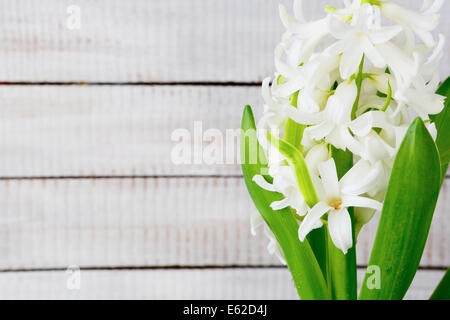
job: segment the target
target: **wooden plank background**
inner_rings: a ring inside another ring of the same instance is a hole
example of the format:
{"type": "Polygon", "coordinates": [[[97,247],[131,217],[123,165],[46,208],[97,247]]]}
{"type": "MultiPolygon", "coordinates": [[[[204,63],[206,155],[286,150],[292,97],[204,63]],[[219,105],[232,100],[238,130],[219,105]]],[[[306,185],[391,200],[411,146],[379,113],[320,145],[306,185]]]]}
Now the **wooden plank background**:
{"type": "MultiPolygon", "coordinates": [[[[20,272],[15,272],[10,274],[0,273],[0,280],[3,289],[0,293],[0,299],[15,299],[19,298],[32,299],[187,299],[231,299],[245,300],[250,299],[273,299],[277,300],[286,299],[299,299],[291,280],[289,272],[283,268],[233,268],[231,269],[193,269],[159,270],[86,270],[80,272],[80,290],[67,290],[68,275],[62,271],[20,272]]],[[[430,287],[435,287],[442,277],[442,271],[424,270],[417,274],[406,297],[408,299],[427,299],[430,294],[430,287]]],[[[358,276],[360,280],[364,277],[364,269],[358,269],[358,276]]]]}
{"type": "MultiPolygon", "coordinates": [[[[266,250],[267,242],[261,231],[255,238],[250,235],[249,218],[255,210],[245,190],[238,165],[174,165],[170,157],[176,142],[171,137],[175,129],[185,128],[192,131],[197,120],[205,130],[212,128],[222,131],[238,129],[243,104],[255,105],[257,115],[261,113],[260,80],[273,72],[273,50],[284,31],[277,14],[277,1],[237,0],[106,1],[0,0],[0,62],[0,155],[0,298],[162,298],[291,299],[296,297],[288,272],[266,250]],[[67,290],[65,268],[71,265],[82,267],[81,290],[67,290]],[[81,29],[67,29],[67,7],[77,4],[81,11],[81,29]]],[[[450,262],[449,231],[450,181],[445,180],[421,266],[408,298],[427,298],[450,262]]],[[[360,279],[369,257],[377,222],[376,217],[363,231],[357,246],[360,279]]],[[[304,7],[309,16],[318,17],[324,4],[336,4],[341,1],[307,1],[304,7]]],[[[446,3],[439,32],[448,35],[450,12],[446,3]]],[[[445,55],[441,69],[444,76],[450,72],[449,56],[445,55]]],[[[189,147],[205,147],[211,142],[191,140],[189,147]]],[[[420,1],[403,1],[417,7],[420,1]]]]}

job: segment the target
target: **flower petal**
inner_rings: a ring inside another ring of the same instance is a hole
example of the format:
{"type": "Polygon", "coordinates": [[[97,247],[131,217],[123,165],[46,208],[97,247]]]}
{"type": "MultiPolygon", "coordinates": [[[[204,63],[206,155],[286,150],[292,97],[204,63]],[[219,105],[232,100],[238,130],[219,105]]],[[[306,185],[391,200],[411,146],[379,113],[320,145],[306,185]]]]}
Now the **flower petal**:
{"type": "Polygon", "coordinates": [[[348,195],[343,195],[341,199],[342,199],[342,206],[345,207],[362,207],[375,209],[380,211],[382,209],[382,205],[383,204],[378,201],[365,197],[348,195]]]}
{"type": "Polygon", "coordinates": [[[350,247],[351,248],[353,244],[352,237],[352,228],[351,219],[347,210],[348,209],[343,209],[339,210],[331,210],[328,216],[328,225],[330,236],[335,246],[341,250],[342,250],[345,255],[350,247]]]}
{"type": "Polygon", "coordinates": [[[351,118],[351,113],[353,105],[357,95],[357,87],[354,81],[350,82],[352,83],[343,82],[337,87],[335,93],[328,100],[325,111],[326,117],[329,121],[339,124],[344,124],[350,122],[351,118]]]}
{"type": "Polygon", "coordinates": [[[297,108],[299,105],[303,111],[304,110],[309,113],[318,112],[320,111],[320,108],[318,104],[314,98],[313,95],[314,92],[311,92],[305,88],[299,92],[298,99],[298,104],[297,108]]]}
{"type": "Polygon", "coordinates": [[[281,20],[284,25],[289,31],[293,33],[297,36],[302,39],[306,39],[311,37],[318,33],[320,33],[328,31],[328,20],[329,20],[328,16],[322,19],[306,23],[298,22],[300,21],[295,21],[291,18],[287,12],[286,8],[280,4],[279,7],[279,12],[281,20]]]}
{"type": "Polygon", "coordinates": [[[349,195],[359,195],[367,192],[373,189],[377,186],[382,169],[380,164],[378,163],[373,166],[368,161],[361,159],[343,176],[339,182],[342,192],[349,195]]]}
{"type": "Polygon", "coordinates": [[[350,48],[351,42],[346,39],[344,39],[334,43],[324,50],[324,51],[326,54],[336,56],[347,50],[348,50],[349,46],[350,48]]]}
{"type": "Polygon", "coordinates": [[[364,147],[360,155],[363,159],[367,160],[373,163],[376,162],[387,159],[394,158],[395,152],[395,148],[393,148],[384,140],[377,134],[373,131],[367,136],[361,139],[364,147]]]}
{"type": "Polygon", "coordinates": [[[331,34],[331,35],[337,39],[344,39],[352,29],[351,26],[337,18],[333,16],[329,19],[328,23],[329,25],[329,30],[331,34]]]}
{"type": "Polygon", "coordinates": [[[384,129],[391,130],[392,124],[390,124],[387,117],[385,112],[379,111],[370,111],[360,116],[356,119],[352,121],[349,127],[354,134],[358,136],[365,136],[369,134],[372,128],[380,128],[384,129]]]}
{"type": "Polygon", "coordinates": [[[320,163],[327,160],[328,158],[328,149],[325,145],[325,144],[322,143],[315,146],[309,150],[305,158],[305,161],[307,165],[310,172],[311,173],[317,175],[319,174],[317,166],[319,162],[320,163]]]}
{"type": "Polygon", "coordinates": [[[298,123],[307,125],[311,125],[316,124],[321,122],[323,118],[323,114],[321,112],[315,113],[311,113],[305,112],[299,109],[289,105],[285,107],[286,112],[287,116],[298,123]]]}
{"type": "Polygon", "coordinates": [[[435,42],[432,36],[431,31],[437,27],[440,18],[439,14],[429,13],[424,14],[410,10],[400,5],[390,1],[382,2],[381,9],[382,13],[389,19],[407,28],[412,29],[423,42],[429,47],[433,46],[435,42]]]}
{"type": "Polygon", "coordinates": [[[326,137],[326,141],[332,144],[337,148],[344,150],[349,149],[353,153],[357,155],[361,153],[362,148],[360,143],[353,137],[351,135],[347,127],[345,126],[337,126],[335,130],[330,134],[326,137]]]}
{"type": "Polygon", "coordinates": [[[291,78],[286,82],[282,84],[277,85],[274,89],[274,94],[275,94],[280,97],[289,98],[292,94],[301,89],[305,86],[306,82],[302,75],[298,75],[294,78],[291,78]]]}
{"type": "Polygon", "coordinates": [[[438,114],[443,110],[444,106],[445,97],[434,93],[429,93],[423,90],[419,90],[409,89],[406,94],[407,94],[408,105],[410,105],[422,118],[426,119],[427,115],[432,114],[438,114]]]}
{"type": "Polygon", "coordinates": [[[379,68],[383,68],[387,65],[384,59],[378,51],[378,49],[374,47],[374,45],[366,38],[368,37],[362,37],[361,40],[361,45],[362,49],[367,57],[372,63],[375,67],[379,68]]]}
{"type": "Polygon", "coordinates": [[[277,211],[275,210],[280,210],[285,208],[289,206],[289,200],[286,198],[281,200],[272,202],[270,205],[271,209],[277,211]]]}
{"type": "Polygon", "coordinates": [[[332,198],[336,198],[340,196],[340,190],[338,180],[337,172],[334,160],[332,158],[324,162],[318,163],[318,168],[324,188],[327,197],[332,198]]]}
{"type": "Polygon", "coordinates": [[[315,205],[309,212],[305,217],[299,228],[299,237],[300,241],[304,241],[304,240],[308,233],[316,227],[323,225],[320,221],[320,219],[326,212],[330,210],[330,207],[324,202],[321,201],[315,205]],[[320,224],[317,223],[320,222],[320,224]]]}
{"type": "Polygon", "coordinates": [[[319,124],[314,126],[308,127],[305,129],[304,134],[316,140],[320,140],[322,139],[332,132],[334,128],[335,127],[333,123],[325,122],[323,122],[319,124]]]}
{"type": "Polygon", "coordinates": [[[306,22],[306,21],[303,15],[302,0],[294,0],[294,4],[293,5],[295,18],[300,22],[302,23],[306,22]]]}
{"type": "Polygon", "coordinates": [[[373,44],[377,44],[384,43],[390,40],[400,33],[402,31],[402,27],[398,25],[394,26],[390,26],[377,29],[370,30],[368,34],[370,39],[373,44]]]}
{"type": "Polygon", "coordinates": [[[318,198],[320,200],[325,200],[326,196],[322,181],[321,180],[318,175],[312,174],[311,175],[311,179],[318,198]]]}
{"type": "Polygon", "coordinates": [[[270,107],[274,109],[277,108],[277,104],[278,105],[272,98],[272,96],[270,90],[270,85],[271,79],[270,77],[266,77],[263,81],[261,89],[262,91],[262,96],[265,103],[270,107]]]}
{"type": "Polygon", "coordinates": [[[437,13],[441,8],[443,6],[444,0],[429,0],[431,1],[424,0],[424,3],[421,9],[421,11],[425,14],[430,14],[437,13]]]}
{"type": "Polygon", "coordinates": [[[273,185],[266,181],[262,175],[256,175],[251,179],[260,187],[268,191],[275,192],[277,191],[274,187],[273,185]]]}
{"type": "Polygon", "coordinates": [[[350,129],[355,135],[360,136],[365,136],[372,130],[373,124],[373,118],[370,111],[358,117],[354,120],[351,122],[349,127],[350,129]]]}
{"type": "Polygon", "coordinates": [[[382,13],[389,19],[402,25],[410,27],[416,27],[427,31],[431,31],[436,28],[439,21],[439,15],[435,14],[422,14],[408,9],[394,2],[389,1],[387,2],[382,2],[381,9],[382,13]]]}
{"type": "Polygon", "coordinates": [[[359,63],[362,59],[363,55],[363,48],[359,45],[353,45],[342,53],[340,65],[340,72],[342,79],[347,79],[358,71],[359,63]]]}
{"type": "Polygon", "coordinates": [[[408,81],[414,76],[415,70],[415,62],[406,54],[399,48],[390,42],[386,42],[377,46],[381,55],[383,56],[387,63],[390,69],[395,75],[398,81],[403,82],[408,81]]]}
{"type": "Polygon", "coordinates": [[[251,223],[251,233],[254,237],[256,235],[256,231],[260,226],[264,224],[264,221],[261,215],[257,212],[251,216],[250,225],[251,223]]]}
{"type": "Polygon", "coordinates": [[[361,146],[359,142],[351,135],[347,127],[341,126],[340,128],[342,141],[343,141],[345,145],[350,151],[356,155],[359,155],[361,152],[361,146]]]}
{"type": "Polygon", "coordinates": [[[298,69],[295,67],[293,67],[282,60],[283,52],[284,54],[285,50],[282,44],[280,44],[276,47],[275,52],[275,56],[274,60],[276,69],[278,73],[287,78],[292,78],[296,76],[297,76],[298,72],[297,73],[298,69]]]}

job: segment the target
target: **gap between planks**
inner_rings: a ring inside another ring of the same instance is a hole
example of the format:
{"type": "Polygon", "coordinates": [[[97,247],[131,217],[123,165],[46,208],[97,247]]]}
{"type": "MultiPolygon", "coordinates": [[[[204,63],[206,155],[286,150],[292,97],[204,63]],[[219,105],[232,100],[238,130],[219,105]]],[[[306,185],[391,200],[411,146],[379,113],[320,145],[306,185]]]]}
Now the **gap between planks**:
{"type": "Polygon", "coordinates": [[[104,179],[143,179],[174,179],[197,178],[201,179],[218,178],[232,179],[241,178],[244,176],[240,175],[236,175],[230,174],[232,175],[120,175],[116,176],[112,175],[102,176],[103,175],[85,176],[34,176],[12,177],[0,177],[0,181],[3,180],[81,180],[104,179]]]}
{"type": "MultiPolygon", "coordinates": [[[[109,271],[132,270],[192,270],[237,269],[286,269],[288,266],[280,265],[206,265],[202,266],[190,265],[172,265],[170,266],[104,266],[80,267],[79,269],[83,271],[103,271],[101,270],[109,271]]],[[[68,269],[59,267],[57,268],[26,268],[4,269],[0,269],[0,273],[25,272],[38,272],[61,271],[65,271],[68,269]]],[[[446,266],[419,266],[417,270],[432,271],[445,271],[450,267],[446,266]]],[[[357,269],[366,269],[368,265],[357,265],[357,269]]]]}
{"type": "MultiPolygon", "coordinates": [[[[0,177],[0,181],[5,180],[91,180],[100,179],[104,180],[127,179],[184,179],[188,178],[195,179],[238,179],[244,177],[241,175],[235,175],[231,174],[229,175],[120,175],[116,176],[112,175],[104,176],[100,175],[96,176],[36,176],[10,177],[0,177]]],[[[450,175],[446,175],[445,179],[449,179],[450,175]]]]}
{"type": "Polygon", "coordinates": [[[251,87],[258,87],[263,84],[260,82],[252,82],[218,81],[183,81],[175,82],[177,81],[167,82],[86,82],[82,81],[58,82],[40,82],[18,81],[11,82],[5,81],[0,81],[0,86],[210,86],[215,87],[228,86],[251,87]]]}

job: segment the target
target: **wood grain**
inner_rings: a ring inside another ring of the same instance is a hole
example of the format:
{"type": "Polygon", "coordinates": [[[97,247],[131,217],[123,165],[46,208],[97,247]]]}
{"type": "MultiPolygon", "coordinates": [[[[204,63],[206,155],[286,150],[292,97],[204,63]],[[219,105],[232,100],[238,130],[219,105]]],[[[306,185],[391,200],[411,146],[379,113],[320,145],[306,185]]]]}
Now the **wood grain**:
{"type": "MultiPolygon", "coordinates": [[[[230,299],[235,300],[258,299],[298,299],[296,292],[287,269],[281,268],[264,268],[238,269],[166,270],[98,270],[94,271],[80,270],[80,290],[67,290],[67,282],[70,275],[64,271],[34,272],[22,272],[0,273],[0,299],[214,299],[230,299]]],[[[419,270],[407,295],[405,299],[428,299],[437,284],[443,275],[443,271],[433,271],[419,270]]],[[[359,280],[363,278],[364,269],[358,269],[359,280]]]]}
{"type": "Polygon", "coordinates": [[[0,178],[35,177],[173,176],[240,175],[238,136],[243,105],[252,104],[257,120],[262,113],[262,99],[259,87],[234,86],[31,86],[0,86],[1,105],[0,110],[0,178]],[[177,164],[172,161],[172,151],[182,142],[191,155],[189,164],[177,164]],[[204,161],[194,162],[198,156],[202,159],[208,147],[215,143],[223,153],[221,160],[210,163],[204,161]],[[207,136],[208,132],[221,134],[222,141],[207,136]],[[185,137],[181,139],[174,135],[180,129],[185,131],[185,137]],[[233,161],[227,162],[227,155],[233,161]]]}
{"type": "MultiPolygon", "coordinates": [[[[176,142],[170,138],[175,129],[186,128],[192,133],[195,121],[202,121],[203,131],[212,128],[222,131],[238,129],[243,105],[252,104],[258,116],[261,109],[260,88],[254,85],[273,72],[273,50],[284,30],[277,15],[277,1],[246,0],[208,1],[82,0],[0,1],[1,51],[0,90],[0,272],[0,299],[28,298],[141,299],[297,299],[289,274],[266,250],[267,239],[260,233],[255,238],[250,235],[249,218],[255,211],[242,182],[239,165],[196,164],[176,165],[169,158],[176,142]],[[74,292],[66,288],[67,274],[63,271],[22,271],[27,270],[65,269],[70,264],[99,270],[82,270],[82,289],[74,292]],[[80,6],[82,28],[72,31],[67,26],[67,8],[72,5],[80,6]],[[91,85],[42,85],[46,83],[85,83],[91,85]],[[150,270],[112,270],[116,268],[157,268],[150,270]],[[204,269],[182,269],[187,266],[208,267],[204,269]],[[168,266],[182,267],[175,270],[160,269],[168,266]],[[247,85],[221,86],[229,82],[247,85]],[[146,85],[123,85],[137,83],[146,85]]],[[[449,224],[450,187],[448,179],[444,185],[421,266],[439,268],[450,264],[449,224]]],[[[426,299],[442,275],[442,271],[420,270],[408,298],[426,299]]],[[[358,265],[367,264],[377,225],[376,217],[363,231],[358,243],[358,265]]],[[[337,4],[338,0],[305,1],[308,17],[321,15],[323,4],[337,4]]],[[[448,33],[450,12],[446,3],[439,32],[448,33]]],[[[209,145],[211,140],[196,141],[193,137],[187,144],[191,150],[209,145]]],[[[442,65],[442,76],[450,72],[450,57],[445,54],[442,65]]],[[[420,0],[407,1],[416,5],[420,0]]]]}
{"type": "Polygon", "coordinates": [[[234,144],[226,144],[227,129],[233,134],[239,128],[243,105],[253,104],[258,115],[262,109],[260,87],[212,86],[0,86],[1,105],[0,110],[0,177],[99,176],[148,175],[234,175],[242,173],[237,162],[239,156],[238,139],[234,139],[234,144]],[[202,155],[198,150],[205,149],[213,140],[201,136],[211,129],[218,130],[223,136],[222,150],[226,151],[225,146],[229,146],[230,157],[236,160],[231,165],[201,164],[176,165],[171,160],[171,151],[182,141],[172,135],[176,129],[187,129],[189,136],[183,139],[194,160],[194,154],[202,155]],[[196,124],[201,126],[200,139],[196,138],[194,128],[196,124]]]}
{"type": "MultiPolygon", "coordinates": [[[[258,82],[274,72],[273,51],[284,30],[278,15],[277,5],[279,1],[239,0],[214,1],[204,0],[182,0],[160,1],[134,0],[101,0],[97,1],[79,0],[75,2],[71,0],[22,0],[8,1],[0,1],[0,40],[2,47],[0,54],[0,81],[15,82],[167,82],[258,82]],[[69,29],[67,23],[71,17],[66,10],[73,5],[78,6],[81,11],[80,29],[69,29]]],[[[306,16],[311,19],[322,17],[325,4],[340,5],[341,1],[335,0],[305,1],[306,16]]],[[[443,14],[439,31],[448,35],[450,10],[442,9],[443,14]]],[[[442,65],[442,76],[450,72],[450,56],[445,54],[442,65]]],[[[417,8],[421,0],[402,1],[417,8]]],[[[282,0],[290,9],[291,0],[282,0]]]]}
{"type": "MultiPolygon", "coordinates": [[[[147,266],[258,266],[279,265],[278,261],[265,250],[268,242],[260,229],[257,237],[251,236],[249,221],[251,216],[256,210],[247,193],[242,178],[150,178],[128,179],[65,179],[43,180],[0,180],[0,269],[7,270],[54,268],[66,268],[69,264],[84,267],[147,266]]],[[[448,238],[450,221],[448,213],[449,207],[450,185],[448,179],[444,185],[421,266],[446,266],[450,264],[450,251],[448,238]]],[[[367,265],[378,219],[374,220],[364,228],[358,242],[358,265],[367,265]]]]}

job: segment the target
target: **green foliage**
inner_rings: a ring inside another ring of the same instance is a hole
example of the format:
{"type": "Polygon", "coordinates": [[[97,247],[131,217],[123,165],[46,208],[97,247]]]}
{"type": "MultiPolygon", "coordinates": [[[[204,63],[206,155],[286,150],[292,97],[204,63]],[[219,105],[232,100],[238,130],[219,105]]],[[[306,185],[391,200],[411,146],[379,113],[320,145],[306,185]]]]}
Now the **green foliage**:
{"type": "Polygon", "coordinates": [[[431,115],[430,119],[435,123],[437,131],[437,135],[436,144],[439,150],[442,168],[442,180],[444,179],[450,159],[450,106],[449,108],[450,100],[450,77],[448,77],[442,84],[436,92],[441,95],[446,97],[444,108],[442,112],[436,115],[431,115]]]}
{"type": "Polygon", "coordinates": [[[380,221],[369,263],[369,267],[374,266],[379,268],[381,272],[381,288],[371,288],[367,282],[370,274],[366,273],[359,299],[402,299],[409,287],[417,270],[427,238],[431,222],[439,193],[441,172],[438,151],[433,140],[421,119],[417,118],[410,126],[396,156],[388,186],[380,221]]]}
{"type": "Polygon", "coordinates": [[[256,139],[256,131],[254,118],[250,106],[246,106],[244,110],[242,121],[241,150],[242,169],[245,182],[248,190],[256,207],[276,238],[282,250],[295,284],[298,293],[301,299],[328,299],[327,285],[319,265],[308,241],[300,242],[298,235],[298,231],[299,225],[290,209],[286,208],[281,210],[273,211],[270,206],[271,202],[283,199],[280,194],[262,189],[252,180],[255,175],[262,174],[264,177],[267,170],[266,160],[256,139]],[[256,154],[257,158],[255,162],[248,161],[252,154],[256,154]],[[251,147],[256,145],[259,147],[257,151],[251,147]]]}
{"type": "Polygon", "coordinates": [[[444,276],[440,282],[430,298],[430,300],[450,300],[450,268],[448,268],[444,276]]]}

